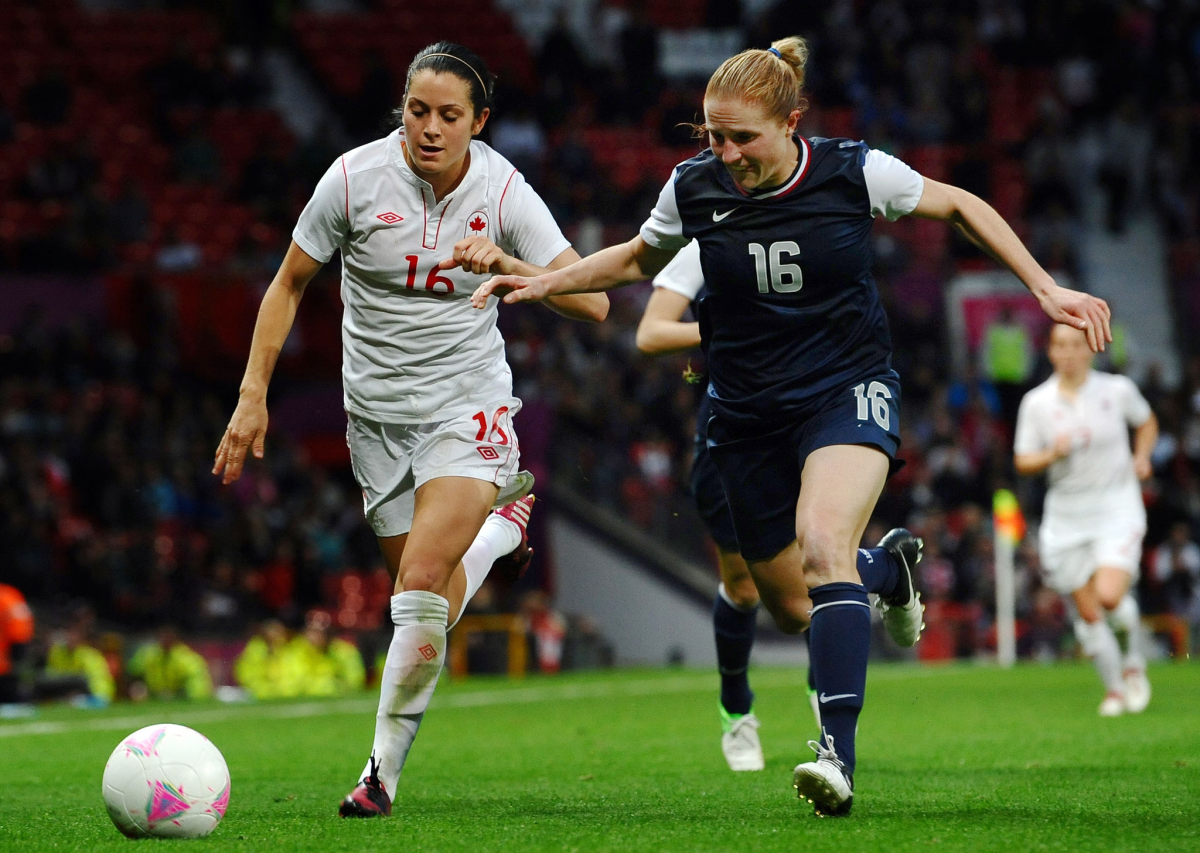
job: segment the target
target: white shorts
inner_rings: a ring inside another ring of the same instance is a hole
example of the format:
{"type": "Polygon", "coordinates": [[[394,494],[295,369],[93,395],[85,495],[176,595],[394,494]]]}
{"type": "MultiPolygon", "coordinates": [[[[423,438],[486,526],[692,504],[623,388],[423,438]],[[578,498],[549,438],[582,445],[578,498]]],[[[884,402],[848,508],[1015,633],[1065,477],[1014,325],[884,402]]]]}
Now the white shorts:
{"type": "Polygon", "coordinates": [[[415,490],[430,480],[442,477],[466,477],[494,483],[500,490],[495,506],[503,506],[532,489],[532,476],[519,470],[519,446],[511,420],[521,407],[520,399],[509,397],[492,402],[484,411],[442,422],[414,424],[383,424],[349,413],[347,437],[354,476],[362,489],[366,519],[378,537],[388,537],[408,533],[412,526],[415,490]]]}
{"type": "Polygon", "coordinates": [[[1099,567],[1117,568],[1128,572],[1135,583],[1138,577],[1146,526],[1144,515],[1136,513],[1109,516],[1082,529],[1076,526],[1043,524],[1039,534],[1039,548],[1043,574],[1048,585],[1063,595],[1069,595],[1085,585],[1099,567]]]}

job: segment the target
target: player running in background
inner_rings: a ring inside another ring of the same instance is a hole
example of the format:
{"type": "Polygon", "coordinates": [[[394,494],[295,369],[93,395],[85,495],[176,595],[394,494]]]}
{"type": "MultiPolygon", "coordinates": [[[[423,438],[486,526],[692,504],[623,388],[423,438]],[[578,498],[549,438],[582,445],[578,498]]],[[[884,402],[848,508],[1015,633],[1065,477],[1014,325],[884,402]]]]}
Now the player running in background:
{"type": "Polygon", "coordinates": [[[1138,573],[1147,522],[1139,481],[1152,476],[1150,456],[1158,435],[1157,420],[1135,384],[1126,377],[1092,370],[1093,354],[1082,332],[1059,325],[1051,330],[1048,354],[1055,372],[1049,379],[1026,394],[1019,407],[1014,446],[1015,466],[1022,475],[1048,474],[1048,485],[1039,537],[1040,559],[1050,586],[1073,602],[1075,634],[1085,653],[1091,656],[1107,692],[1098,711],[1103,717],[1144,711],[1150,700],[1138,604],[1129,590],[1138,573]],[[1123,661],[1114,628],[1125,634],[1127,646],[1123,661]],[[1127,431],[1135,430],[1132,454],[1127,431]]]}
{"type": "MultiPolygon", "coordinates": [[[[579,260],[545,205],[516,169],[487,145],[474,139],[488,119],[494,81],[482,59],[462,46],[441,41],[420,51],[409,66],[398,130],[340,156],[320,180],[297,225],[282,267],[263,298],[237,408],[217,451],[214,470],[228,484],[239,477],[248,450],[261,459],[267,424],[266,389],[307,283],[339,248],[342,255],[343,379],[352,467],[364,494],[365,511],[396,584],[390,607],[395,631],[383,668],[374,746],[359,783],[339,808],[343,816],[389,815],[399,776],[443,666],[447,633],[496,560],[510,554],[519,561],[525,552],[533,478],[518,470],[519,452],[512,420],[520,408],[496,323],[497,299],[480,312],[471,309],[471,292],[493,273],[536,274],[579,260]]],[[[599,321],[607,314],[607,297],[597,294],[561,297],[550,306],[566,316],[599,321]]]]}
{"type": "MultiPolygon", "coordinates": [[[[721,686],[719,709],[722,726],[722,750],[731,770],[762,770],[764,765],[757,718],[752,709],[753,695],[748,678],[748,668],[755,634],[760,598],[744,558],[741,554],[726,498],[706,440],[711,408],[707,394],[702,398],[697,415],[691,485],[696,507],[717,548],[720,582],[713,606],[713,624],[721,686]]],[[[640,351],[647,354],[665,354],[697,348],[702,344],[698,322],[684,322],[683,317],[690,306],[697,315],[697,303],[705,289],[698,242],[693,241],[680,251],[653,280],[654,289],[638,328],[636,342],[640,351]]],[[[905,560],[897,546],[912,537],[899,528],[889,533],[874,550],[858,549],[856,563],[861,577],[887,572],[889,548],[893,559],[905,560]]],[[[891,601],[879,600],[886,625],[900,646],[912,646],[918,638],[896,592],[908,593],[897,584],[891,601]]],[[[808,694],[815,720],[820,728],[820,705],[810,665],[808,694]]],[[[863,581],[872,588],[882,581],[863,581]]]]}
{"type": "MultiPolygon", "coordinates": [[[[499,276],[482,285],[473,298],[482,309],[497,290],[510,304],[564,294],[605,290],[653,276],[692,239],[698,240],[707,293],[700,302],[699,322],[710,374],[708,444],[729,503],[738,542],[764,604],[782,630],[796,633],[811,623],[810,648],[824,729],[815,760],[797,765],[793,783],[820,814],[847,814],[852,806],[856,724],[863,705],[870,634],[868,588],[855,565],[855,553],[899,447],[899,381],[891,366],[890,332],[872,276],[871,223],[876,214],[893,219],[909,213],[950,222],[1021,278],[1052,320],[1085,328],[1094,350],[1110,339],[1107,306],[1096,298],[1058,287],[991,206],[966,191],[926,179],[901,161],[852,140],[806,139],[798,134],[807,48],[800,38],[786,38],[767,50],[749,49],[725,61],[708,82],[704,104],[709,150],[677,166],[638,237],[555,272],[531,278],[499,276]]],[[[920,551],[912,537],[899,546],[906,559],[889,561],[879,592],[891,596],[900,583],[913,634],[919,633],[921,613],[909,572],[920,551]]]]}

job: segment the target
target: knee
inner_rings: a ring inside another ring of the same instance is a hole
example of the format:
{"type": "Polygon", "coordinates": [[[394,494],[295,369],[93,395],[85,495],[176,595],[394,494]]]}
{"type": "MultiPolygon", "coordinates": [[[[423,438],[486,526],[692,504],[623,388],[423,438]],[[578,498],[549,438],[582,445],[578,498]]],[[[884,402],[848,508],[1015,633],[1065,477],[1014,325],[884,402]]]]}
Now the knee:
{"type": "Polygon", "coordinates": [[[421,560],[414,560],[409,563],[401,565],[398,572],[397,591],[426,591],[444,595],[449,581],[450,572],[443,566],[435,561],[421,560]]]}
{"type": "Polygon", "coordinates": [[[760,603],[760,599],[757,588],[748,574],[740,577],[727,579],[723,583],[726,596],[738,609],[747,610],[754,608],[760,603]]]}
{"type": "Polygon", "coordinates": [[[852,561],[845,560],[850,549],[838,537],[820,529],[808,531],[800,541],[802,566],[806,583],[809,589],[835,582],[857,582],[858,578],[852,561]]]}
{"type": "Polygon", "coordinates": [[[780,631],[786,634],[798,634],[809,628],[810,620],[811,601],[806,597],[791,597],[770,603],[767,607],[780,631]]]}

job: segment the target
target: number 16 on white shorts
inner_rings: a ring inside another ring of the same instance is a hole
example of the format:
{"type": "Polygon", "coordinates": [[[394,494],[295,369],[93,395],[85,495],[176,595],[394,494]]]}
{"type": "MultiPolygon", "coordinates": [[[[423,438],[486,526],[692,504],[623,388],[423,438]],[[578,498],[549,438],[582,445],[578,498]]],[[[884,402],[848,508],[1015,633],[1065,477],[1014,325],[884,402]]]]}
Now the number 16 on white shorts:
{"type": "Polygon", "coordinates": [[[522,405],[516,397],[497,399],[477,412],[440,422],[417,424],[384,424],[350,413],[347,435],[354,475],[362,490],[366,519],[378,537],[397,536],[411,531],[415,489],[438,477],[464,477],[491,482],[501,489],[495,505],[502,506],[532,490],[532,476],[519,470],[519,447],[512,420],[522,405]]]}

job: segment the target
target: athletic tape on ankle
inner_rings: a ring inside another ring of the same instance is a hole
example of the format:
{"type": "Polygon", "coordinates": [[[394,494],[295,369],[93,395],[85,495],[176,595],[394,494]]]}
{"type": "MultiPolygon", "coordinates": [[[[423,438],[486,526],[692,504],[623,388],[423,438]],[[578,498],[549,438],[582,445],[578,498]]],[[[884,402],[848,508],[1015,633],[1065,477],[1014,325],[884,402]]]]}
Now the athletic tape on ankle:
{"type": "Polygon", "coordinates": [[[393,624],[399,626],[421,624],[433,624],[445,626],[448,620],[449,606],[448,600],[442,596],[429,591],[413,590],[396,594],[391,599],[391,612],[393,624]]]}

